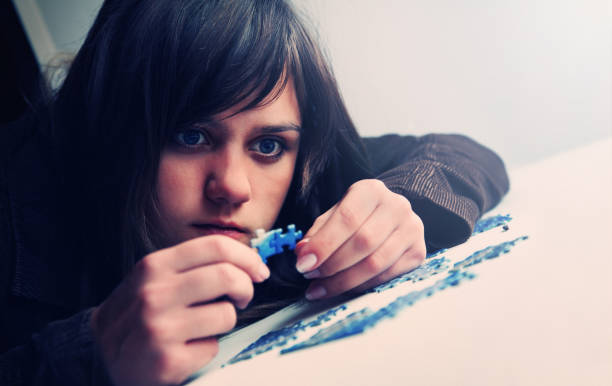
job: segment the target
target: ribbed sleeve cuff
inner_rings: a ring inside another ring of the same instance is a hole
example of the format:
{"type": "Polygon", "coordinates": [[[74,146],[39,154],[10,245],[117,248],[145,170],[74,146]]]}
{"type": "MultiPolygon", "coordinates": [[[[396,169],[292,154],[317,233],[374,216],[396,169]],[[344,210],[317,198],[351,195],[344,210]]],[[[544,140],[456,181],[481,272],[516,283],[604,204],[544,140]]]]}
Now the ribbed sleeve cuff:
{"type": "Polygon", "coordinates": [[[424,160],[422,161],[408,163],[384,173],[377,178],[384,182],[388,189],[404,196],[410,201],[414,211],[418,214],[425,226],[425,238],[429,250],[450,247],[462,243],[468,239],[476,221],[480,215],[480,211],[476,203],[468,197],[463,196],[458,192],[454,191],[449,181],[455,179],[453,171],[448,169],[440,162],[424,160]]]}

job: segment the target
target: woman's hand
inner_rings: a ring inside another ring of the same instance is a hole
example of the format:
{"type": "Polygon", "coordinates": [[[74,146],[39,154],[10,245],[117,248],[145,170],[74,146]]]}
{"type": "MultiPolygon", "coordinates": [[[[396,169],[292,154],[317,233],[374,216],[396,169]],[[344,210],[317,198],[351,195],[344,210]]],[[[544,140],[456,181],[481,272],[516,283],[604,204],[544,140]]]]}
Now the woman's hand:
{"type": "Polygon", "coordinates": [[[218,344],[215,336],[231,330],[236,322],[235,306],[245,308],[253,296],[253,282],[261,282],[269,276],[270,272],[254,250],[228,237],[215,235],[193,239],[170,248],[157,251],[147,256],[136,265],[131,273],[101,306],[92,313],[92,327],[109,373],[116,385],[146,385],[177,384],[206,364],[217,354],[218,344]]]}
{"type": "Polygon", "coordinates": [[[426,252],[423,223],[419,217],[414,213],[408,200],[402,196],[391,192],[380,180],[361,180],[351,186],[341,201],[317,218],[313,225],[296,248],[297,259],[297,268],[307,279],[314,279],[306,293],[308,300],[333,296],[350,290],[361,291],[375,286],[417,267],[424,260],[426,252]]]}

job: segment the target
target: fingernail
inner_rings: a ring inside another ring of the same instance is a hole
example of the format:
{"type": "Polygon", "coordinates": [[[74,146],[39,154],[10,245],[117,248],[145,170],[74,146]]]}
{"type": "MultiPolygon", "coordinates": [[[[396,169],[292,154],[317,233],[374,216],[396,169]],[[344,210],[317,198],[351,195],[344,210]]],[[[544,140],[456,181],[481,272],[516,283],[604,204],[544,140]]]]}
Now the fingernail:
{"type": "Polygon", "coordinates": [[[269,268],[265,265],[261,265],[259,269],[259,274],[261,278],[261,280],[265,280],[270,276],[270,272],[269,268]]]}
{"type": "Polygon", "coordinates": [[[299,254],[300,249],[306,244],[308,243],[309,239],[310,238],[305,238],[296,243],[295,252],[297,254],[299,254]]]}
{"type": "Polygon", "coordinates": [[[318,299],[326,295],[328,293],[327,292],[324,287],[320,286],[316,286],[312,287],[306,292],[305,297],[309,300],[313,300],[318,299]]]}
{"type": "Polygon", "coordinates": [[[315,265],[317,261],[317,258],[315,254],[310,253],[298,259],[296,266],[296,269],[301,273],[303,273],[307,271],[315,265]]]}
{"type": "Polygon", "coordinates": [[[312,279],[320,277],[321,275],[320,271],[317,269],[314,270],[303,274],[303,276],[307,279],[312,279]]]}

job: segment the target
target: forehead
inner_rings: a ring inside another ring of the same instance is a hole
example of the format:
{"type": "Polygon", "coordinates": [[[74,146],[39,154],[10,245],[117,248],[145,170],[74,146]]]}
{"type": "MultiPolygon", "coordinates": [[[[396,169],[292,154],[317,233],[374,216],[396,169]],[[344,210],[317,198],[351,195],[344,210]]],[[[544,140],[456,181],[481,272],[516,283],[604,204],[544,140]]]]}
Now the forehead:
{"type": "Polygon", "coordinates": [[[218,123],[243,122],[249,121],[254,124],[279,124],[301,126],[301,118],[300,111],[295,89],[290,77],[284,85],[280,82],[275,89],[271,92],[256,106],[245,110],[245,106],[248,106],[250,100],[247,100],[227,110],[213,116],[212,120],[218,123]]]}

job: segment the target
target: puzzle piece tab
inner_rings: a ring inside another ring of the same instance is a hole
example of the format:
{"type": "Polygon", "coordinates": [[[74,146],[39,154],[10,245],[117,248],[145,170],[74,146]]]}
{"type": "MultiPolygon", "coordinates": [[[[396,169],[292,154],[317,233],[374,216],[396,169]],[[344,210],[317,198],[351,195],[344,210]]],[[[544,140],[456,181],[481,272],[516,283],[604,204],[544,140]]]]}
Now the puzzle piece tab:
{"type": "Polygon", "coordinates": [[[287,232],[282,234],[282,228],[275,229],[268,232],[266,232],[262,229],[258,229],[255,231],[256,237],[251,240],[251,247],[256,248],[264,263],[267,263],[267,257],[283,252],[285,245],[288,250],[294,250],[296,244],[302,237],[302,231],[296,231],[294,223],[287,226],[287,232]]]}

